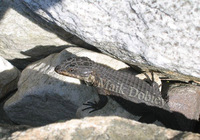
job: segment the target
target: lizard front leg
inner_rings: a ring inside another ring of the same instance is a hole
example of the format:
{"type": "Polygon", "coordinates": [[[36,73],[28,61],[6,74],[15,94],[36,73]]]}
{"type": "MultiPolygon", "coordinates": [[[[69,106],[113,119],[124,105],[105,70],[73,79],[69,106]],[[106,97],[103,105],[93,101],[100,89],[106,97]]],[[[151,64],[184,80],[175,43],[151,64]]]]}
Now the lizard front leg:
{"type": "Polygon", "coordinates": [[[89,101],[83,104],[84,105],[89,106],[81,110],[84,111],[89,109],[93,109],[88,113],[91,113],[98,110],[102,109],[108,102],[108,97],[104,95],[106,94],[104,93],[108,92],[102,89],[98,89],[100,88],[97,89],[99,94],[98,93],[99,99],[98,103],[97,101],[92,102],[90,101],[89,101]]]}

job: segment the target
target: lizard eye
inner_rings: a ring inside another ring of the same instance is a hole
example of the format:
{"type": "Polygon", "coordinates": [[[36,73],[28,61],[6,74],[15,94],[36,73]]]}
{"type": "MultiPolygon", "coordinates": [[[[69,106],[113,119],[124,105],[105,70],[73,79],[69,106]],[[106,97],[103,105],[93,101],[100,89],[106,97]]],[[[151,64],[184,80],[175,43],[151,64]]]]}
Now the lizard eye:
{"type": "Polygon", "coordinates": [[[69,72],[73,72],[74,70],[75,69],[69,68],[69,72]]]}

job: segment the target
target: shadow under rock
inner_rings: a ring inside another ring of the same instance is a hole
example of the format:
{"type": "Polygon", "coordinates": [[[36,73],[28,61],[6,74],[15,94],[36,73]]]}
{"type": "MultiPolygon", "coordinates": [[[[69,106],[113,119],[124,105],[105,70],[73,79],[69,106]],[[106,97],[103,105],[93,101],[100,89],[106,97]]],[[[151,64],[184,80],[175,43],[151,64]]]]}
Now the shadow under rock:
{"type": "Polygon", "coordinates": [[[23,52],[22,50],[21,53],[22,54],[26,56],[28,56],[28,58],[20,59],[16,59],[8,60],[8,61],[20,70],[22,70],[28,65],[34,62],[44,58],[51,54],[56,53],[58,53],[65,49],[69,47],[74,47],[73,45],[69,45],[55,46],[47,45],[49,46],[37,46],[29,50],[23,52]]]}
{"type": "MultiPolygon", "coordinates": [[[[138,120],[141,122],[146,123],[152,123],[156,121],[157,120],[164,124],[166,126],[164,127],[170,128],[176,130],[185,131],[189,131],[197,133],[200,133],[200,122],[197,120],[193,120],[188,118],[184,115],[182,113],[176,112],[170,112],[161,108],[149,106],[145,104],[141,103],[140,104],[134,103],[130,101],[124,99],[120,97],[115,96],[111,96],[114,100],[118,102],[123,108],[129,112],[134,115],[140,116],[142,117],[138,120]]],[[[171,83],[166,82],[162,81],[162,89],[161,94],[162,92],[162,97],[168,100],[166,97],[171,83]]]]}
{"type": "Polygon", "coordinates": [[[8,5],[7,0],[0,0],[0,22],[1,20],[4,16],[6,12],[9,8],[9,3],[8,5]]]}
{"type": "Polygon", "coordinates": [[[9,92],[7,95],[0,99],[0,124],[7,124],[14,125],[15,123],[9,119],[9,118],[6,114],[3,108],[3,106],[7,99],[9,99],[17,90],[16,88],[16,90],[9,92]]]}
{"type": "Polygon", "coordinates": [[[200,133],[199,129],[200,127],[199,121],[189,119],[182,114],[178,112],[170,112],[160,108],[147,106],[146,104],[137,104],[119,97],[113,96],[111,97],[120,104],[123,108],[129,112],[134,115],[141,116],[141,119],[138,121],[145,123],[152,123],[156,121],[157,120],[164,124],[166,126],[164,127],[170,128],[175,130],[188,131],[194,132],[196,133],[200,133]]]}
{"type": "Polygon", "coordinates": [[[21,101],[16,103],[14,107],[12,107],[12,111],[19,115],[15,116],[12,116],[11,112],[9,116],[15,119],[14,121],[18,123],[19,124],[34,126],[41,126],[49,124],[54,123],[61,120],[65,121],[68,120],[75,118],[75,114],[77,109],[77,106],[71,102],[66,100],[61,96],[57,94],[47,93],[47,92],[40,95],[34,94],[24,97],[21,101]],[[22,113],[17,113],[20,112],[22,113]]]}

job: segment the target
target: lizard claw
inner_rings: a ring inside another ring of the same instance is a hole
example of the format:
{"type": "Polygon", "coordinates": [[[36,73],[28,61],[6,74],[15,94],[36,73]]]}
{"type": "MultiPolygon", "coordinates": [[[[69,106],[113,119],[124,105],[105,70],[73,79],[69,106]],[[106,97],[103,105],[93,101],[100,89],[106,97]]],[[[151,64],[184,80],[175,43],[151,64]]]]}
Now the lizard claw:
{"type": "Polygon", "coordinates": [[[82,105],[93,106],[98,103],[95,101],[94,102],[88,101],[87,103],[82,103],[84,104],[82,105]]]}
{"type": "Polygon", "coordinates": [[[108,102],[108,98],[106,96],[100,95],[99,96],[99,101],[98,102],[96,101],[93,102],[89,101],[83,104],[84,105],[89,106],[81,110],[84,111],[89,109],[93,109],[92,110],[88,112],[91,113],[98,110],[102,109],[107,103],[108,102]]]}
{"type": "Polygon", "coordinates": [[[101,109],[96,101],[92,102],[89,101],[89,102],[83,104],[83,105],[89,106],[81,110],[84,111],[89,109],[93,109],[92,110],[88,112],[91,113],[97,110],[101,109]]]}

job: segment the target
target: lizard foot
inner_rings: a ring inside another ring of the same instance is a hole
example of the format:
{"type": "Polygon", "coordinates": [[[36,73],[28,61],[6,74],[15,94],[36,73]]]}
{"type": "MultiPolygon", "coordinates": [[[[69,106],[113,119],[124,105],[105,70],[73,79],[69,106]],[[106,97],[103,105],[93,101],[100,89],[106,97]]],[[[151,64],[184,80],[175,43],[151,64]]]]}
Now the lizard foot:
{"type": "Polygon", "coordinates": [[[98,103],[96,101],[92,102],[89,101],[89,102],[82,104],[87,106],[89,106],[81,110],[84,111],[89,109],[93,109],[92,110],[88,112],[91,113],[100,109],[102,108],[99,108],[98,103]]]}
{"type": "Polygon", "coordinates": [[[166,93],[165,95],[163,92],[163,88],[160,87],[162,87],[162,83],[160,79],[161,84],[160,82],[159,84],[159,76],[158,75],[154,75],[154,74],[151,70],[150,75],[151,73],[151,79],[150,76],[146,73],[143,74],[146,76],[145,82],[146,80],[147,84],[148,82],[150,86],[152,86],[155,91],[154,94],[155,92],[157,96],[162,96],[162,97],[165,101],[166,102],[170,101],[169,100],[169,98],[166,93]],[[158,80],[155,80],[156,79],[158,80]]]}
{"type": "Polygon", "coordinates": [[[89,106],[81,110],[84,111],[89,109],[93,109],[92,110],[88,112],[91,113],[98,110],[102,109],[107,103],[108,102],[108,98],[106,96],[100,95],[99,96],[99,101],[98,102],[96,101],[93,102],[89,101],[83,104],[84,105],[89,106]]]}

